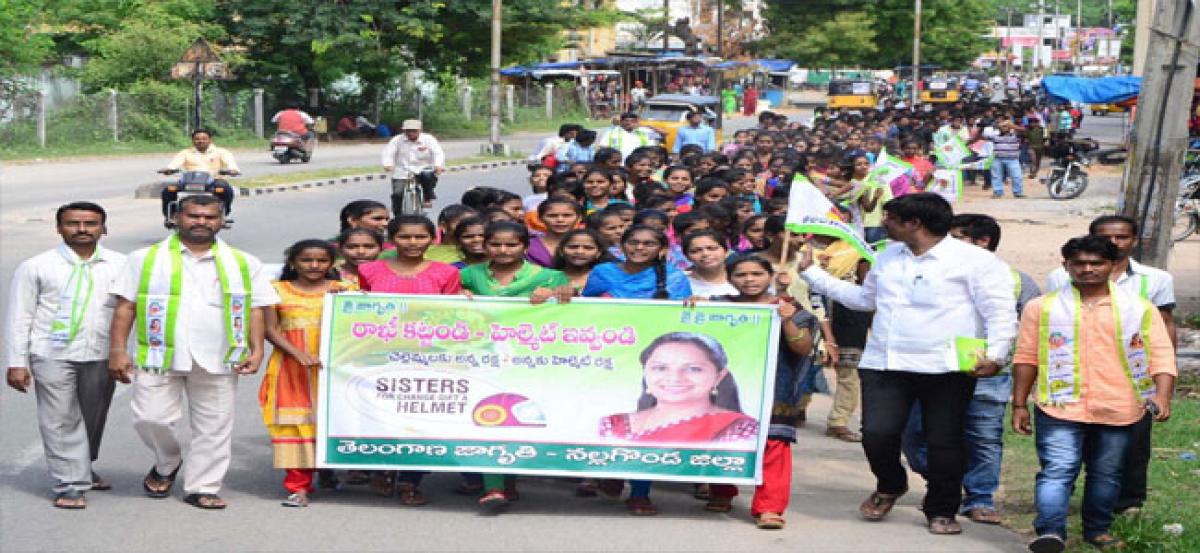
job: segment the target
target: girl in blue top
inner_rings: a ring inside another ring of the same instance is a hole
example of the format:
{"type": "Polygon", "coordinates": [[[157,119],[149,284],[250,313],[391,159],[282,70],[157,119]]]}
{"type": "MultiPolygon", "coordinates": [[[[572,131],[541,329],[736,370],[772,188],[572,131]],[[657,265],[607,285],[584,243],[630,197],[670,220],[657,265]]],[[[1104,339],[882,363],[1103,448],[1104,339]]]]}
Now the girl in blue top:
{"type": "MultiPolygon", "coordinates": [[[[596,266],[589,276],[581,295],[585,297],[603,297],[671,300],[685,300],[693,294],[686,274],[663,262],[669,243],[664,232],[654,227],[635,225],[622,235],[620,247],[625,256],[625,261],[605,263],[596,266]]],[[[651,481],[633,480],[630,484],[630,495],[626,502],[627,507],[632,515],[646,516],[657,514],[657,510],[649,497],[651,481]]],[[[623,482],[610,480],[601,483],[601,489],[612,496],[618,495],[623,487],[623,482]]]]}

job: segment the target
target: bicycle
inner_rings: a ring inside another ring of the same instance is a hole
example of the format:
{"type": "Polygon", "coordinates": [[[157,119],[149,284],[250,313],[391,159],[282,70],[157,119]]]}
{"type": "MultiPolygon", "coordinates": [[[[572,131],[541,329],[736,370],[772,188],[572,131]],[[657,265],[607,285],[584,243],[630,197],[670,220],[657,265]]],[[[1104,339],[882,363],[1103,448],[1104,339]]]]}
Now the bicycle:
{"type": "Polygon", "coordinates": [[[392,180],[392,192],[391,196],[392,210],[395,215],[425,215],[425,201],[431,197],[432,191],[438,181],[435,171],[431,168],[415,171],[411,171],[406,178],[392,180]]]}

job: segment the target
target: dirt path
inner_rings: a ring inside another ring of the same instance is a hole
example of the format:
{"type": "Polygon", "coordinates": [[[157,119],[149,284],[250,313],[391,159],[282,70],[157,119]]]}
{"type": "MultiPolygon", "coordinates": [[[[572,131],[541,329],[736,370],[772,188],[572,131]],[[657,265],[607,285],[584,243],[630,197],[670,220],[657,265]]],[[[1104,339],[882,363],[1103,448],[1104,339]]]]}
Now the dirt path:
{"type": "MultiPolygon", "coordinates": [[[[1115,212],[1121,174],[1119,167],[1093,165],[1089,170],[1091,178],[1089,187],[1081,197],[1071,201],[1059,201],[1048,198],[1044,184],[1026,179],[1025,188],[1027,198],[1018,200],[1009,196],[1003,199],[991,199],[991,192],[976,186],[968,186],[961,201],[955,207],[955,213],[979,212],[989,214],[999,220],[1003,233],[998,253],[1014,267],[1028,273],[1043,285],[1049,272],[1060,264],[1059,248],[1068,238],[1086,233],[1088,223],[1097,216],[1115,212]]],[[[1177,314],[1185,316],[1200,312],[1200,237],[1194,236],[1175,245],[1168,269],[1175,277],[1175,290],[1178,302],[1177,314]]]]}

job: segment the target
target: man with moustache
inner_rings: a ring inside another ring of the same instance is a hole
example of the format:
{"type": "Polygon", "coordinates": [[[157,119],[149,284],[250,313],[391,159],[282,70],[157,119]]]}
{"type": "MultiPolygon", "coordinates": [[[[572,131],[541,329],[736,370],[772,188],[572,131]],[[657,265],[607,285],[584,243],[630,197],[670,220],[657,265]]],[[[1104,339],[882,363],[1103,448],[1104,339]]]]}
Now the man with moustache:
{"type": "Polygon", "coordinates": [[[50,475],[54,480],[55,508],[82,509],[86,507],[85,491],[112,489],[92,469],[98,453],[114,386],[105,369],[109,346],[108,335],[112,311],[108,295],[111,281],[124,265],[126,256],[99,246],[100,237],[105,234],[106,213],[101,206],[88,202],[75,202],[61,206],[56,213],[57,230],[64,243],[21,263],[13,274],[7,316],[7,385],[24,394],[33,385],[37,401],[38,422],[50,475]]]}
{"type": "Polygon", "coordinates": [[[223,509],[227,504],[217,495],[231,459],[231,441],[237,376],[255,374],[262,360],[265,331],[265,308],[280,301],[258,259],[233,248],[216,237],[224,222],[220,201],[215,196],[199,195],[182,199],[175,220],[177,232],[154,246],[133,252],[112,287],[117,303],[112,325],[108,370],[113,379],[134,384],[131,402],[135,429],[155,455],[155,462],[143,481],[143,489],[150,498],[169,497],[177,474],[182,467],[186,502],[201,509],[223,509]],[[183,413],[182,396],[186,391],[191,439],[186,459],[174,430],[183,413]],[[136,351],[132,358],[126,348],[131,330],[136,330],[136,351]]]}

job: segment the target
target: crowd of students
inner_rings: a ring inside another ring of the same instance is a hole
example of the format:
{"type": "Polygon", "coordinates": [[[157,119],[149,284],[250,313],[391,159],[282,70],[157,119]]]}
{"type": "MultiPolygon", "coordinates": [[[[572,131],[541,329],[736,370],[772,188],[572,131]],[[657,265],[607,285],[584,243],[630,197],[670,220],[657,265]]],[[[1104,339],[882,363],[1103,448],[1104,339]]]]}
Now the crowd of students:
{"type": "MultiPolygon", "coordinates": [[[[957,514],[980,523],[999,523],[993,497],[1000,472],[1000,428],[1012,380],[996,376],[1017,334],[1017,311],[1027,308],[1015,363],[1039,364],[1037,337],[1025,328],[1038,286],[1028,276],[1013,272],[994,255],[1001,228],[987,215],[951,214],[950,203],[926,192],[933,164],[928,150],[937,132],[966,133],[968,142],[1006,137],[1015,127],[1036,128],[1038,117],[1015,106],[968,107],[927,113],[872,111],[821,115],[806,125],[769,112],[716,151],[682,143],[674,155],[650,138],[625,152],[616,147],[587,147],[591,162],[563,159],[530,167],[528,196],[493,187],[474,187],[432,220],[420,215],[393,216],[385,204],[372,200],[351,201],[340,212],[337,238],[300,240],[286,251],[284,271],[265,294],[256,289],[254,308],[264,308],[265,339],[275,346],[258,394],[277,467],[284,470],[285,506],[307,506],[313,489],[360,483],[413,507],[426,503],[419,472],[334,473],[316,470],[314,404],[322,296],[338,290],[419,294],[525,297],[535,304],[575,297],[652,299],[685,303],[700,300],[774,304],[783,320],[769,438],[750,512],[761,529],[782,529],[791,487],[791,448],[813,392],[823,385],[821,366],[834,369],[837,379],[826,436],[863,445],[879,484],[860,510],[866,520],[881,520],[908,485],[899,458],[902,445],[912,467],[930,481],[925,507],[933,533],[958,534],[957,514]],[[790,188],[809,182],[835,203],[840,217],[873,242],[891,241],[873,266],[846,242],[794,233],[785,226],[790,188]],[[946,333],[987,337],[987,357],[973,375],[921,368],[945,344],[929,345],[929,336],[946,333]],[[913,166],[906,178],[884,184],[871,182],[870,170],[886,148],[913,166]],[[864,398],[862,435],[849,426],[860,398],[864,398]],[[965,121],[994,133],[964,131],[965,121]]],[[[1167,390],[1174,363],[1162,341],[1173,300],[1169,275],[1129,260],[1136,222],[1112,217],[1094,223],[1090,234],[1118,242],[1119,250],[1088,239],[1063,250],[1066,261],[1119,267],[1138,286],[1132,296],[1151,300],[1165,316],[1145,323],[1154,330],[1148,377],[1167,390]]],[[[494,510],[519,498],[514,477],[464,474],[458,492],[478,495],[481,507],[494,510]]],[[[146,493],[159,497],[170,492],[179,465],[156,448],[158,459],[145,480],[146,493]]],[[[737,487],[696,483],[695,494],[709,511],[729,512],[737,487]]],[[[655,515],[650,481],[631,481],[625,504],[633,515],[655,515]]],[[[56,506],[79,507],[85,486],[76,474],[57,489],[56,506]]],[[[204,508],[224,507],[210,479],[207,489],[184,485],[191,503],[204,508]]],[[[625,482],[583,480],[577,494],[620,496],[625,482]]],[[[1041,523],[1039,533],[1065,537],[1065,506],[1041,523]]],[[[1107,540],[1107,521],[1086,510],[1088,540],[1107,540]]],[[[196,238],[198,224],[179,226],[185,250],[200,242],[215,248],[215,227],[206,242],[196,238]]],[[[137,276],[153,271],[127,267],[124,302],[138,302],[137,276]]],[[[114,378],[129,381],[133,365],[120,356],[108,360],[114,378]]],[[[1081,425],[1129,424],[1128,417],[1095,420],[1054,412],[1081,425]]],[[[189,200],[180,216],[204,219],[205,200],[189,200]]],[[[99,207],[73,203],[58,214],[61,233],[65,213],[95,214],[99,207]]],[[[571,151],[580,130],[572,128],[549,153],[571,151]]],[[[622,132],[637,133],[636,115],[622,115],[622,132]]],[[[87,252],[70,247],[76,257],[62,254],[75,268],[87,252]]],[[[30,293],[20,285],[28,274],[18,270],[13,294],[30,293]]],[[[1115,510],[1115,497],[1097,500],[1099,510],[1115,510]]],[[[246,273],[259,284],[257,260],[251,259],[246,273]]],[[[1056,291],[1079,279],[1057,277],[1056,291]]],[[[46,301],[79,301],[66,292],[46,301]]],[[[611,433],[637,432],[614,422],[611,433]]],[[[120,320],[127,337],[134,314],[120,320]]],[[[1007,176],[1020,196],[1019,174],[1007,176]]],[[[1123,372],[1105,382],[1119,389],[1123,372]]],[[[1027,372],[1017,372],[1018,386],[1028,384],[1027,372]]],[[[1141,496],[1130,508],[1145,499],[1143,462],[1141,496]]],[[[1044,508],[1040,476],[1038,510],[1044,508]]]]}

